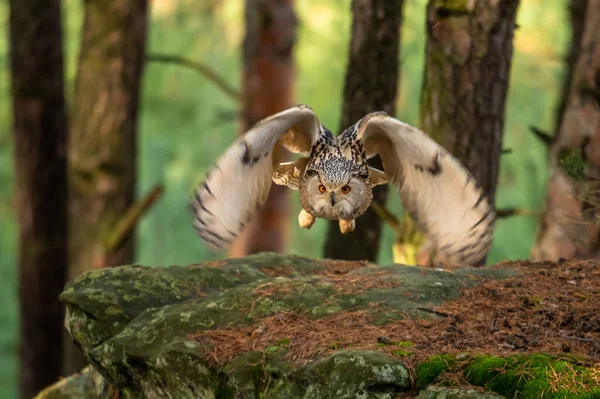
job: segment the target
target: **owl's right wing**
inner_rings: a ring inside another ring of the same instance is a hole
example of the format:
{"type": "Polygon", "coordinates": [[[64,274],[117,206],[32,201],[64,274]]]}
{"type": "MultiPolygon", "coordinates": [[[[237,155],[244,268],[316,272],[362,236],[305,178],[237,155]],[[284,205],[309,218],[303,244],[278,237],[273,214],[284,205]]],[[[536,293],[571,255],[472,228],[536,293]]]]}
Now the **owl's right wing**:
{"type": "Polygon", "coordinates": [[[227,247],[240,233],[253,214],[266,202],[271,186],[273,173],[281,158],[280,144],[290,151],[307,155],[320,136],[320,124],[316,115],[309,106],[299,105],[271,116],[259,122],[232,144],[209,171],[204,182],[195,191],[195,195],[191,202],[191,206],[194,216],[194,225],[198,234],[211,249],[222,249],[227,247]]]}
{"type": "Polygon", "coordinates": [[[376,112],[367,115],[348,131],[348,135],[353,135],[363,143],[368,159],[378,154],[382,157],[385,174],[389,182],[398,188],[404,207],[419,226],[436,245],[437,255],[447,263],[476,266],[481,265],[485,259],[491,246],[495,217],[494,209],[480,186],[467,169],[451,154],[425,133],[382,112],[376,112]]]}

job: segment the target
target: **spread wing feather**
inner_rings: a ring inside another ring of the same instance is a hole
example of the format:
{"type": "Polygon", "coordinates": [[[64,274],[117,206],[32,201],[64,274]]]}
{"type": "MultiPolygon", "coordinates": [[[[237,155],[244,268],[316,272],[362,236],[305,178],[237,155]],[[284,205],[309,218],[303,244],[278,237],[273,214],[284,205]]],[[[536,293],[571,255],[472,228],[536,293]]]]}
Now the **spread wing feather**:
{"type": "Polygon", "coordinates": [[[466,168],[451,154],[422,131],[381,112],[369,114],[359,121],[353,130],[365,147],[368,159],[379,153],[383,161],[385,173],[390,183],[399,189],[401,199],[405,208],[413,219],[435,244],[438,257],[446,263],[466,265],[481,265],[485,260],[491,246],[495,216],[493,208],[480,186],[466,168]]]}
{"type": "Polygon", "coordinates": [[[198,186],[191,201],[191,206],[194,217],[194,225],[198,234],[212,250],[226,248],[240,233],[250,218],[266,201],[272,184],[272,174],[280,159],[278,147],[280,143],[290,151],[298,153],[309,153],[312,146],[317,140],[320,133],[319,122],[312,109],[302,104],[276,114],[259,122],[232,144],[209,171],[204,182],[198,186]]]}

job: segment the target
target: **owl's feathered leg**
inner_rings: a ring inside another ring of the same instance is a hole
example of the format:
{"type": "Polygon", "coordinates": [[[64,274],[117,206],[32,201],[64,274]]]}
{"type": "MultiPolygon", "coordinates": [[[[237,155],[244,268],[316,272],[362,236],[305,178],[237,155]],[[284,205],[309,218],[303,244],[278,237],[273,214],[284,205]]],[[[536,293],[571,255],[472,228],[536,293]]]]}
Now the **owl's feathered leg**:
{"type": "Polygon", "coordinates": [[[346,233],[354,231],[355,229],[356,224],[355,219],[349,220],[340,219],[339,222],[339,227],[342,234],[346,234],[346,233]]]}
{"type": "Polygon", "coordinates": [[[314,223],[315,222],[315,218],[309,213],[302,209],[298,217],[299,224],[301,228],[310,229],[314,223]]]}

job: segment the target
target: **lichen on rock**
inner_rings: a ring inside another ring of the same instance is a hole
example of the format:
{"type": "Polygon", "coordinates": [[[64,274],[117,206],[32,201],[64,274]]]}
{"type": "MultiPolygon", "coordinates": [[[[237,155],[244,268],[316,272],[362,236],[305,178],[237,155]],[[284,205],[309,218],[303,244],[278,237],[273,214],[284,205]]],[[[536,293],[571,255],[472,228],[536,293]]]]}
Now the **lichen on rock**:
{"type": "Polygon", "coordinates": [[[433,386],[428,386],[425,390],[421,391],[417,399],[502,399],[506,397],[493,392],[487,392],[482,390],[465,387],[455,387],[433,386]]]}

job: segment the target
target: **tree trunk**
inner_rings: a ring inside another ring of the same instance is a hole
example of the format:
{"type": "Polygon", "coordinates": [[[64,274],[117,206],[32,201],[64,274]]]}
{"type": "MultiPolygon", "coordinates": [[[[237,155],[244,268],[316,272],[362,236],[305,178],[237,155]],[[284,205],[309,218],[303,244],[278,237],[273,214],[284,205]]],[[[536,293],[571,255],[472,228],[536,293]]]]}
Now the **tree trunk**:
{"type": "Polygon", "coordinates": [[[546,197],[546,208],[540,224],[534,248],[532,249],[531,258],[537,260],[556,260],[560,258],[587,258],[600,256],[600,224],[598,223],[600,200],[598,193],[600,185],[597,181],[577,181],[567,175],[561,165],[561,158],[565,150],[580,148],[588,165],[586,174],[600,178],[600,75],[600,0],[573,0],[571,8],[571,20],[573,24],[573,40],[568,63],[568,69],[563,100],[559,108],[557,133],[550,146],[549,163],[549,179],[546,197]]]}
{"type": "MultiPolygon", "coordinates": [[[[119,221],[134,202],[136,190],[136,150],[137,120],[147,27],[147,0],[85,0],[85,15],[71,120],[69,151],[70,161],[70,247],[69,278],[73,278],[86,270],[132,263],[134,259],[134,234],[130,234],[127,240],[118,248],[107,248],[106,244],[109,236],[119,221]]],[[[66,372],[73,372],[82,366],[79,356],[69,344],[70,351],[66,372]]]]}
{"type": "Polygon", "coordinates": [[[513,37],[519,0],[452,2],[441,0],[430,0],[427,9],[427,39],[425,68],[421,102],[421,127],[457,157],[473,174],[494,203],[502,146],[506,96],[508,89],[513,46],[513,37]]]}
{"type": "MultiPolygon", "coordinates": [[[[241,135],[262,119],[294,105],[294,85],[295,72],[293,52],[297,23],[297,19],[293,6],[293,0],[246,0],[245,11],[246,33],[243,45],[243,55],[244,67],[242,81],[243,119],[241,125],[241,135]]],[[[273,185],[267,201],[263,208],[259,211],[234,243],[230,251],[230,257],[240,257],[257,252],[282,252],[286,251],[290,208],[287,187],[273,185]]]]}
{"type": "MultiPolygon", "coordinates": [[[[384,111],[390,115],[395,115],[395,104],[399,75],[400,28],[403,0],[352,0],[353,18],[349,60],[346,75],[344,98],[340,131],[350,126],[368,113],[376,111],[384,111]]],[[[324,252],[326,258],[376,261],[382,229],[382,222],[371,207],[365,214],[357,219],[355,231],[342,236],[337,222],[330,222],[324,252]]],[[[376,186],[373,191],[373,201],[380,204],[385,204],[388,186],[376,186]]],[[[377,157],[368,161],[371,166],[382,169],[381,159],[377,157]]]]}
{"type": "MultiPolygon", "coordinates": [[[[421,97],[420,124],[423,129],[459,159],[472,173],[490,199],[494,203],[500,163],[505,113],[505,103],[508,90],[513,47],[513,39],[519,0],[453,2],[438,0],[430,0],[427,7],[427,39],[424,78],[421,97]]],[[[418,254],[419,263],[435,262],[434,250],[426,238],[418,254]]],[[[411,224],[411,220],[406,216],[402,223],[411,224]]]]}
{"type": "Polygon", "coordinates": [[[63,308],[57,297],[64,287],[67,267],[67,194],[66,115],[64,93],[62,34],[60,0],[10,0],[10,47],[13,111],[13,125],[15,144],[15,172],[16,209],[19,226],[19,248],[18,252],[20,315],[20,393],[22,398],[31,398],[42,388],[56,381],[62,371],[62,352],[63,308]]]}

